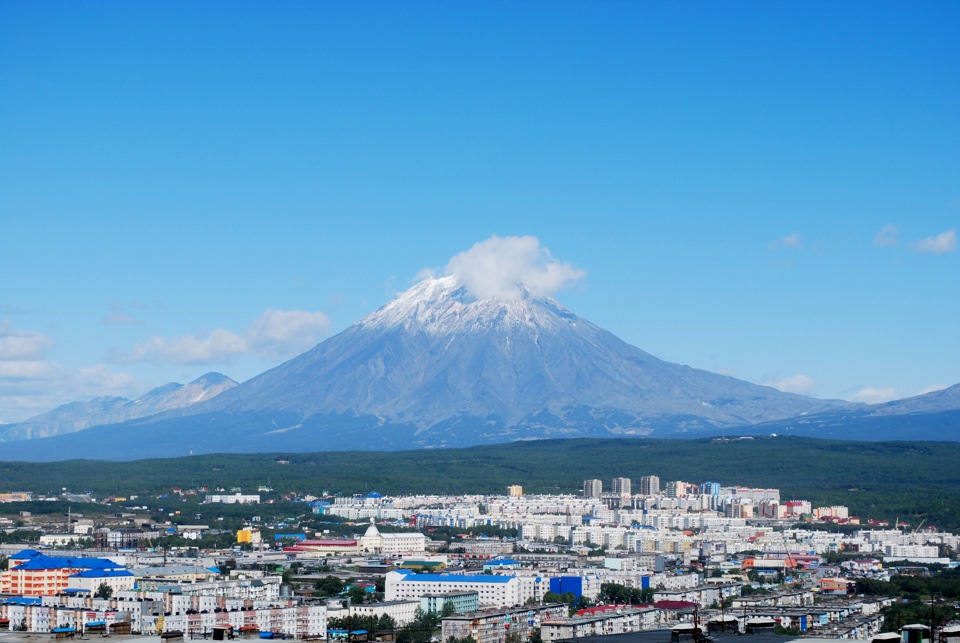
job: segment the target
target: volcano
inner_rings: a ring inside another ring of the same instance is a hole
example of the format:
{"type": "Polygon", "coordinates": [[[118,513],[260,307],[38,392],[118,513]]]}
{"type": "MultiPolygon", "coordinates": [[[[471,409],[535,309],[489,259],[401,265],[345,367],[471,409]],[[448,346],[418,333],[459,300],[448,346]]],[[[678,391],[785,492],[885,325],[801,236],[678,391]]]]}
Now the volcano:
{"type": "Polygon", "coordinates": [[[633,436],[694,437],[715,433],[722,427],[750,425],[857,406],[843,401],[813,399],[658,359],[565,309],[552,298],[538,297],[521,288],[507,298],[476,298],[452,276],[423,280],[375,312],[308,351],[209,400],[124,424],[89,429],[73,437],[72,451],[104,453],[108,442],[121,458],[212,452],[322,451],[327,450],[437,448],[544,438],[633,436]]]}

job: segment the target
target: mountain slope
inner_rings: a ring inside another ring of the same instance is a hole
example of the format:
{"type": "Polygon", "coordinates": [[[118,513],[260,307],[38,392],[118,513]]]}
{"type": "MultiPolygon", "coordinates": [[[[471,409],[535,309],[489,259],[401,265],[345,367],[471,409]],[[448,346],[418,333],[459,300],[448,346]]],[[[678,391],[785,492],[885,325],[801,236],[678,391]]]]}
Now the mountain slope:
{"type": "Polygon", "coordinates": [[[904,399],[854,408],[833,410],[763,423],[744,428],[743,433],[758,435],[773,433],[789,435],[862,440],[891,439],[918,440],[960,440],[960,384],[945,389],[904,399]]]}
{"type": "Polygon", "coordinates": [[[718,433],[719,429],[860,407],[846,402],[806,398],[697,369],[662,361],[566,310],[555,301],[520,292],[512,299],[476,299],[451,277],[422,281],[377,311],[310,350],[208,401],[115,425],[109,425],[4,451],[4,458],[54,459],[62,452],[120,459],[193,453],[431,448],[559,437],[605,437],[621,435],[679,437],[718,433]]]}
{"type": "Polygon", "coordinates": [[[171,383],[155,388],[135,400],[119,397],[98,397],[86,402],[74,402],[62,405],[48,412],[21,422],[0,427],[0,442],[5,442],[62,435],[84,430],[92,426],[119,423],[132,419],[150,416],[169,410],[187,407],[208,400],[225,391],[236,386],[237,382],[219,373],[208,373],[185,385],[171,383]]]}
{"type": "MultiPolygon", "coordinates": [[[[600,429],[609,434],[643,434],[670,424],[676,429],[746,424],[852,406],[845,402],[816,400],[660,360],[569,312],[551,299],[538,299],[526,294],[517,300],[474,299],[450,277],[425,280],[358,323],[307,352],[235,388],[195,410],[236,414],[284,411],[305,420],[329,415],[368,416],[380,423],[414,426],[419,434],[470,423],[504,433],[503,438],[542,437],[555,433],[583,435],[600,429]]],[[[424,434],[424,447],[431,443],[424,434]]]]}

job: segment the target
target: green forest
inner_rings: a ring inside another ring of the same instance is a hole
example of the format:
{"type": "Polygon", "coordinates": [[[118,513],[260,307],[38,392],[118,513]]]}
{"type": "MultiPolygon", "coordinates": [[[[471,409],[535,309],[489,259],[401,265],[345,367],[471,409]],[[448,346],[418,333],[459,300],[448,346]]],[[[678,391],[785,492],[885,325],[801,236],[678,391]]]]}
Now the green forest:
{"type": "Polygon", "coordinates": [[[804,498],[818,505],[844,504],[858,517],[905,521],[915,526],[922,521],[952,531],[960,528],[960,442],[855,442],[792,437],[760,437],[722,440],[584,439],[530,441],[456,449],[391,452],[345,452],[199,455],[179,458],[120,462],[77,460],[48,463],[0,462],[0,492],[21,491],[55,495],[65,488],[73,493],[89,492],[96,497],[161,494],[173,488],[243,489],[245,493],[256,492],[258,485],[268,485],[278,494],[347,495],[375,491],[385,494],[503,494],[511,483],[522,485],[526,494],[578,493],[584,480],[659,475],[662,485],[669,480],[780,488],[782,499],[804,498]]]}

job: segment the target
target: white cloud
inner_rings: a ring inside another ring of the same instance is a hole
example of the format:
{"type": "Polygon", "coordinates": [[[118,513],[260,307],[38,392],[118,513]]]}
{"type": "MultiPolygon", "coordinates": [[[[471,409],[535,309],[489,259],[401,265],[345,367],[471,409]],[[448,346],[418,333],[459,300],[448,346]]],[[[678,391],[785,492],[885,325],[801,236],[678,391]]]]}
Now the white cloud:
{"type": "Polygon", "coordinates": [[[421,280],[436,276],[437,272],[436,268],[424,267],[419,270],[414,277],[415,281],[421,281],[421,280]]]}
{"type": "Polygon", "coordinates": [[[296,311],[282,311],[269,307],[251,326],[246,338],[255,353],[269,358],[280,359],[303,351],[315,345],[320,339],[329,335],[333,326],[327,315],[322,312],[296,311]]]}
{"type": "Polygon", "coordinates": [[[889,224],[880,230],[873,239],[873,245],[880,247],[890,247],[898,245],[899,239],[900,227],[892,224],[889,224]]]}
{"type": "Polygon", "coordinates": [[[799,374],[797,375],[789,376],[781,379],[763,382],[762,384],[784,392],[805,395],[814,395],[818,387],[813,379],[805,375],[799,374]]]}
{"type": "Polygon", "coordinates": [[[524,289],[537,296],[548,296],[585,278],[586,273],[565,262],[554,259],[547,248],[541,246],[538,238],[533,236],[511,237],[500,237],[495,235],[486,240],[475,244],[468,250],[453,257],[446,266],[444,274],[452,275],[477,299],[494,298],[511,300],[521,297],[524,289]]]}
{"type": "Polygon", "coordinates": [[[30,379],[0,379],[0,422],[17,422],[48,411],[67,402],[86,400],[100,396],[115,396],[131,398],[142,392],[142,385],[130,374],[114,371],[103,365],[98,365],[77,369],[69,369],[50,362],[38,362],[33,374],[37,376],[30,379]]]}
{"type": "Polygon", "coordinates": [[[901,397],[900,393],[894,387],[863,387],[859,389],[848,398],[850,401],[868,404],[877,404],[887,402],[901,397]]]}
{"type": "Polygon", "coordinates": [[[915,395],[923,395],[934,392],[946,389],[951,385],[945,384],[936,384],[925,387],[915,395]]]}
{"type": "Polygon", "coordinates": [[[43,360],[0,360],[0,380],[33,380],[51,378],[57,371],[57,367],[50,362],[43,360]]]}
{"type": "Polygon", "coordinates": [[[936,254],[938,255],[955,252],[957,248],[956,230],[951,229],[940,234],[922,239],[914,243],[913,246],[915,251],[922,254],[936,254]]]}
{"type": "Polygon", "coordinates": [[[802,249],[803,245],[802,241],[798,232],[794,232],[791,234],[776,240],[771,243],[771,248],[779,248],[802,249]]]}
{"type": "Polygon", "coordinates": [[[128,374],[115,372],[102,365],[78,369],[64,367],[48,359],[45,352],[54,344],[53,340],[38,332],[13,330],[8,322],[0,322],[0,422],[20,421],[49,410],[63,403],[103,395],[115,395],[127,397],[137,392],[138,386],[134,377],[128,374]]]}
{"type": "Polygon", "coordinates": [[[13,330],[8,320],[2,320],[0,324],[0,360],[34,360],[41,359],[46,350],[53,345],[53,340],[39,332],[13,330]]]}
{"type": "Polygon", "coordinates": [[[331,332],[331,322],[323,312],[295,311],[285,311],[269,308],[242,334],[223,328],[219,328],[195,334],[169,338],[157,335],[137,346],[128,354],[118,354],[117,359],[122,363],[147,362],[159,365],[169,364],[184,365],[214,364],[228,362],[237,357],[251,354],[268,359],[284,359],[311,347],[331,332]]]}

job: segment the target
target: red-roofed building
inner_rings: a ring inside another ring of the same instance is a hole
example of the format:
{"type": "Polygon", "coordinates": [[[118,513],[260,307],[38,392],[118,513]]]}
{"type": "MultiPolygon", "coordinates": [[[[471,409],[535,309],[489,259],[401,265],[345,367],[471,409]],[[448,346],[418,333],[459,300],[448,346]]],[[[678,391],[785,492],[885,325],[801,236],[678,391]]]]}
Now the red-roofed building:
{"type": "Polygon", "coordinates": [[[314,540],[304,540],[299,542],[293,546],[283,548],[283,551],[303,557],[317,557],[337,555],[354,555],[360,553],[359,542],[355,539],[316,539],[314,540]]]}

